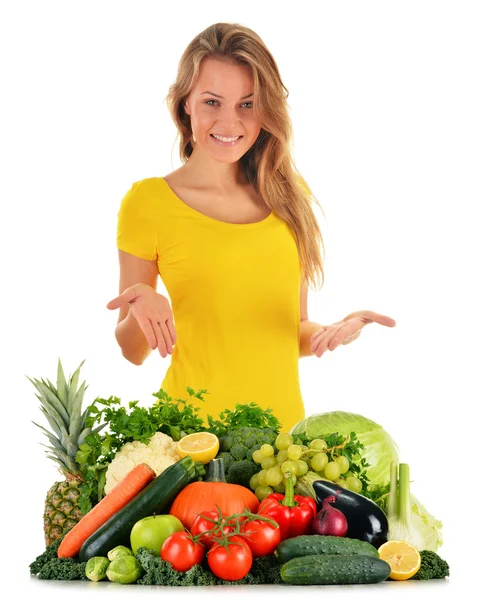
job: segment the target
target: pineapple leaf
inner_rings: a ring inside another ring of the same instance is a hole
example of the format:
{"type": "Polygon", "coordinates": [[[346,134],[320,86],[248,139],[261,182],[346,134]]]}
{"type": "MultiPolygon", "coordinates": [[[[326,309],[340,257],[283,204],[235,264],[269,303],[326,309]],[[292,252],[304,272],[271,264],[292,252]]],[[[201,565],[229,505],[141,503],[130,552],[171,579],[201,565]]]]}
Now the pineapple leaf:
{"type": "Polygon", "coordinates": [[[43,383],[36,380],[33,382],[29,377],[29,379],[40,393],[42,397],[45,407],[50,413],[50,408],[54,409],[53,415],[57,421],[62,421],[67,428],[69,426],[70,420],[69,416],[66,410],[56,395],[56,394],[51,391],[48,386],[43,383]]]}
{"type": "Polygon", "coordinates": [[[70,413],[73,412],[76,400],[77,390],[79,378],[80,370],[84,363],[86,359],[84,359],[71,377],[70,382],[68,394],[68,408],[70,413]]]}
{"type": "Polygon", "coordinates": [[[82,430],[82,417],[81,410],[83,401],[84,393],[86,389],[86,382],[83,382],[75,397],[71,406],[70,435],[74,438],[78,438],[82,430]]]}
{"type": "Polygon", "coordinates": [[[40,425],[33,421],[31,422],[36,425],[38,427],[45,433],[52,445],[59,449],[59,450],[63,450],[63,447],[61,443],[57,437],[46,429],[40,425]]]}
{"type": "MultiPolygon", "coordinates": [[[[60,424],[56,423],[59,429],[58,436],[57,436],[63,446],[68,436],[68,433],[65,428],[60,422],[60,424]]],[[[43,406],[41,406],[40,409],[43,413],[51,425],[52,421],[52,418],[49,412],[50,409],[47,409],[43,406]]]]}
{"type": "Polygon", "coordinates": [[[63,405],[68,413],[70,413],[68,402],[69,399],[68,394],[68,388],[65,377],[61,362],[59,357],[58,361],[57,378],[57,390],[58,396],[63,405]]]}
{"type": "MultiPolygon", "coordinates": [[[[40,408],[41,412],[42,411],[51,427],[54,433],[59,440],[61,437],[61,432],[59,427],[55,420],[49,415],[47,410],[42,405],[40,408]]],[[[41,400],[40,396],[37,396],[37,397],[41,400]]]]}

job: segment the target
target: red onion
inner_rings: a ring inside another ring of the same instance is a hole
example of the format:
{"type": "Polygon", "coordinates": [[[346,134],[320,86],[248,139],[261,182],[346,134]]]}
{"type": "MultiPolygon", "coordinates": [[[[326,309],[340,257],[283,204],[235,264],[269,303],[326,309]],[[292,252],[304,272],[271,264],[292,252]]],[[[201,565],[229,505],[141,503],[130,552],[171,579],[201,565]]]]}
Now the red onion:
{"type": "Polygon", "coordinates": [[[335,502],[335,496],[332,495],[325,498],[322,502],[322,507],[312,522],[312,529],[313,533],[323,535],[330,535],[340,537],[345,537],[347,530],[347,519],[343,513],[329,504],[335,502]]]}

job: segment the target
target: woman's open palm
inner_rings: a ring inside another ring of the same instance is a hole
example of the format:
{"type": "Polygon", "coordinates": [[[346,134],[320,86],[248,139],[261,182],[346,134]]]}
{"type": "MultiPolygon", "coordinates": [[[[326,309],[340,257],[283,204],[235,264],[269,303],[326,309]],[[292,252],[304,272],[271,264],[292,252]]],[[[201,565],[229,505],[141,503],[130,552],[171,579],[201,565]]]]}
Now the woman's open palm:
{"type": "Polygon", "coordinates": [[[149,346],[153,349],[158,348],[159,352],[163,358],[172,353],[173,346],[176,342],[176,333],[171,306],[168,299],[163,295],[159,294],[149,285],[142,283],[138,283],[124,290],[122,294],[111,300],[106,306],[110,310],[116,309],[129,302],[130,311],[144,334],[149,346]]]}

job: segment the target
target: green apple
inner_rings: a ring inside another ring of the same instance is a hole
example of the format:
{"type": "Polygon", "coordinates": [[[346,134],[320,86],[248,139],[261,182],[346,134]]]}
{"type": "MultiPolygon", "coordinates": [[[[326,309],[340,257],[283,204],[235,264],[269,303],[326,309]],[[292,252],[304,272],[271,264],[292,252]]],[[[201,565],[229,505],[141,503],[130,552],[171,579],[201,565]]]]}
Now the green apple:
{"type": "Polygon", "coordinates": [[[179,519],[172,515],[156,515],[146,517],[136,522],[132,528],[130,536],[131,548],[135,555],[140,546],[148,549],[153,550],[159,553],[165,540],[174,533],[184,531],[184,527],[179,519]]]}

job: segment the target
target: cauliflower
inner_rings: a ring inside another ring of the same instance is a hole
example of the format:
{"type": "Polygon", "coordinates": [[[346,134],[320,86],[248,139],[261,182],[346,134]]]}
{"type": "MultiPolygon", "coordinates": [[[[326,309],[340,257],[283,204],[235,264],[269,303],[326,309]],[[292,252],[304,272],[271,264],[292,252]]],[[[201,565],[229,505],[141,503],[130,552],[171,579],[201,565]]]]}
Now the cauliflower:
{"type": "Polygon", "coordinates": [[[137,441],[129,442],[123,445],[109,465],[106,472],[106,479],[104,491],[107,495],[118,482],[124,478],[135,466],[141,463],[147,463],[155,472],[158,475],[171,465],[180,460],[180,456],[177,449],[177,443],[169,436],[161,432],[155,433],[147,444],[137,441]]]}

